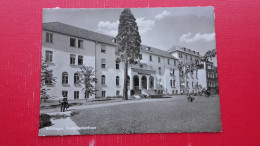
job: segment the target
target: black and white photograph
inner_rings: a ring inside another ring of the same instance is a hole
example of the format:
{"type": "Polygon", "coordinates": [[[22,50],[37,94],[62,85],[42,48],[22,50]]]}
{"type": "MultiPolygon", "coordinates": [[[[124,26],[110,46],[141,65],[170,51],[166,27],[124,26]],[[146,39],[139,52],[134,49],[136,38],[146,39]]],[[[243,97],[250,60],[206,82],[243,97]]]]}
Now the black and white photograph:
{"type": "Polygon", "coordinates": [[[83,8],[79,9],[49,8],[43,9],[42,36],[40,110],[39,136],[114,134],[155,133],[183,133],[206,132],[222,132],[218,76],[217,57],[215,33],[215,22],[214,7],[174,7],[142,8],[83,8]]]}

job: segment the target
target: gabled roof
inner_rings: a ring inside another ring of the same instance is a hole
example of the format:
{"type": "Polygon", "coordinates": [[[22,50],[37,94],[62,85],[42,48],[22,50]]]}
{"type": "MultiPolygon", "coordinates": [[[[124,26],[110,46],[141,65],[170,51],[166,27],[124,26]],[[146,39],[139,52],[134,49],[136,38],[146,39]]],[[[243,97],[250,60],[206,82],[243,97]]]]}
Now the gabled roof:
{"type": "Polygon", "coordinates": [[[115,38],[107,35],[106,35],[98,33],[84,29],[80,28],[70,25],[58,22],[50,22],[48,23],[43,23],[43,30],[45,30],[60,33],[68,35],[85,39],[90,40],[96,41],[108,44],[115,45],[116,45],[112,40],[115,38]]]}
{"type": "Polygon", "coordinates": [[[140,46],[142,47],[141,52],[149,53],[152,54],[160,56],[163,56],[169,58],[176,59],[178,58],[176,58],[169,53],[169,52],[162,50],[152,47],[144,45],[140,46]],[[150,51],[147,50],[147,48],[150,48],[150,51]]]}
{"type": "MultiPolygon", "coordinates": [[[[80,28],[70,25],[59,22],[50,22],[46,23],[43,23],[43,30],[45,30],[60,33],[68,35],[75,37],[81,38],[89,40],[96,41],[116,46],[117,44],[113,42],[114,37],[95,32],[80,28]]],[[[166,51],[151,47],[150,46],[142,45],[141,53],[142,52],[144,52],[157,55],[159,56],[163,56],[168,58],[177,59],[168,52],[166,51]],[[147,47],[151,48],[151,51],[146,50],[147,47]]]]}
{"type": "Polygon", "coordinates": [[[190,49],[180,46],[176,45],[175,45],[171,47],[167,52],[171,53],[177,51],[183,52],[189,54],[193,55],[200,56],[199,53],[199,52],[194,51],[190,49]]]}

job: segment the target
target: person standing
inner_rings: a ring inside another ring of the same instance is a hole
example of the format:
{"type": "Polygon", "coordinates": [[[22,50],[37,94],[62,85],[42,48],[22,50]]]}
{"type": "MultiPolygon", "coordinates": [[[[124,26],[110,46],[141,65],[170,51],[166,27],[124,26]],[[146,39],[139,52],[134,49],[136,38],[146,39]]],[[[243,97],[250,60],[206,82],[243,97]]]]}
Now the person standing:
{"type": "Polygon", "coordinates": [[[65,110],[65,109],[67,98],[63,96],[63,98],[62,96],[59,100],[59,102],[61,106],[61,112],[64,112],[65,110]]]}

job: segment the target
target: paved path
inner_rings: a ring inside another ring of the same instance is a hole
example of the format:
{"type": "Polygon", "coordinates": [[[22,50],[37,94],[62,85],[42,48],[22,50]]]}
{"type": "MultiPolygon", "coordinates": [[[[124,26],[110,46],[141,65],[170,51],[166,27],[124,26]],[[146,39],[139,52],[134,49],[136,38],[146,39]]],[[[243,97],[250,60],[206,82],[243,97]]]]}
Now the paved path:
{"type": "MultiPolygon", "coordinates": [[[[108,103],[97,104],[89,105],[85,105],[73,106],[68,109],[68,111],[79,110],[94,108],[104,107],[111,106],[127,104],[137,103],[150,102],[160,101],[173,100],[177,100],[181,98],[185,98],[182,96],[175,96],[171,98],[164,98],[152,99],[148,99],[132,100],[118,102],[108,103]]],[[[42,113],[51,114],[49,113],[56,114],[61,113],[60,110],[60,108],[56,108],[54,109],[48,109],[40,110],[40,113],[42,113]]]]}
{"type": "MultiPolygon", "coordinates": [[[[53,125],[49,127],[44,127],[46,128],[39,129],[39,136],[46,136],[63,135],[78,135],[80,134],[78,130],[76,130],[80,128],[69,118],[71,117],[65,117],[67,118],[55,119],[51,119],[51,121],[53,125]]],[[[63,115],[70,115],[70,112],[64,112],[63,115]]]]}

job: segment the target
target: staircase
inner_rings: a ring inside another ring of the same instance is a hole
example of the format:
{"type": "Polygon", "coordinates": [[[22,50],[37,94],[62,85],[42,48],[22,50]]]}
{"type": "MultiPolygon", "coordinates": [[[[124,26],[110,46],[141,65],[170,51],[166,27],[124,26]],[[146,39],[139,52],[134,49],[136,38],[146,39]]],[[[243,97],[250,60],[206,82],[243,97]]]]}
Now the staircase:
{"type": "Polygon", "coordinates": [[[147,89],[149,90],[145,89],[141,89],[141,93],[149,97],[154,98],[158,98],[162,97],[162,95],[158,94],[152,89],[147,89]]]}

